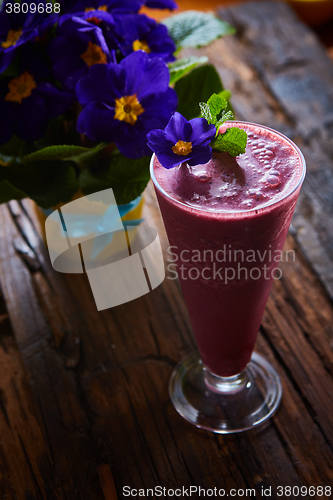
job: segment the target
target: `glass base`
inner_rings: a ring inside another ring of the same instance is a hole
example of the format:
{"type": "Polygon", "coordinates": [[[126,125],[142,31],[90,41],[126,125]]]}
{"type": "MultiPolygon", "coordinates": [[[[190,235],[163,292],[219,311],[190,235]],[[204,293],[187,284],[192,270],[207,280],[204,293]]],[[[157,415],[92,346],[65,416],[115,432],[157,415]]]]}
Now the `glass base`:
{"type": "Polygon", "coordinates": [[[281,400],[282,390],[281,383],[278,375],[271,365],[260,355],[254,352],[246,368],[241,374],[230,377],[219,377],[210,372],[203,364],[197,354],[192,354],[180,363],[173,371],[169,385],[169,393],[174,406],[178,413],[189,422],[197,427],[213,432],[222,434],[237,433],[251,429],[267,421],[277,409],[281,400]]]}

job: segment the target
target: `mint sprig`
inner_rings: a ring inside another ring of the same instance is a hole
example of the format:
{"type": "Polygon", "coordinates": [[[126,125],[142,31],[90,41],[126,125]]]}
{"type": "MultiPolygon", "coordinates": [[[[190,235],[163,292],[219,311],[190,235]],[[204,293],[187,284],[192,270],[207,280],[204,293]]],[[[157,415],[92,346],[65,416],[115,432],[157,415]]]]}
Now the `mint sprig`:
{"type": "Polygon", "coordinates": [[[227,152],[232,156],[235,157],[245,152],[247,141],[247,136],[246,132],[242,129],[235,127],[233,127],[226,130],[225,134],[218,134],[218,135],[213,144],[213,149],[218,151],[227,152]]]}
{"type": "Polygon", "coordinates": [[[217,94],[213,93],[206,103],[199,103],[201,113],[201,117],[205,118],[209,124],[213,124],[216,128],[216,134],[215,138],[211,143],[213,150],[226,152],[235,157],[245,152],[247,141],[247,135],[245,131],[237,127],[228,128],[222,135],[218,131],[225,121],[234,119],[234,114],[231,109],[230,102],[231,92],[224,90],[217,94]]]}

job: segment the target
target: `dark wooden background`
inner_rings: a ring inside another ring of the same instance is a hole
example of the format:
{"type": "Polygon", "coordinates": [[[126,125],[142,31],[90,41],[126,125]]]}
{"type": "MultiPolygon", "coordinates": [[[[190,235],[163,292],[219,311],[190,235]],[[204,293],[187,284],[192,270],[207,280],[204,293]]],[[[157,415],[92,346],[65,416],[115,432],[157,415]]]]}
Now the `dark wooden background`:
{"type": "MultiPolygon", "coordinates": [[[[333,334],[333,270],[332,259],[333,237],[333,64],[315,37],[283,3],[250,3],[221,10],[221,16],[237,26],[237,35],[220,40],[204,51],[218,67],[226,87],[233,91],[233,103],[239,118],[266,124],[286,133],[298,143],[306,156],[308,174],[286,246],[296,251],[296,263],[284,263],[284,278],[276,283],[267,307],[257,347],[272,363],[281,375],[284,392],[282,406],[266,427],[240,435],[222,437],[196,430],[178,416],[169,401],[167,386],[172,367],[193,345],[187,314],[177,283],[169,280],[149,295],[125,305],[98,314],[86,278],[59,274],[51,270],[30,201],[0,206],[0,499],[103,499],[121,498],[123,485],[139,488],[160,484],[169,487],[194,484],[205,487],[234,488],[256,488],[259,496],[260,486],[293,485],[332,485],[333,446],[333,334]]],[[[145,216],[165,240],[159,212],[150,187],[146,194],[145,216]]]]}

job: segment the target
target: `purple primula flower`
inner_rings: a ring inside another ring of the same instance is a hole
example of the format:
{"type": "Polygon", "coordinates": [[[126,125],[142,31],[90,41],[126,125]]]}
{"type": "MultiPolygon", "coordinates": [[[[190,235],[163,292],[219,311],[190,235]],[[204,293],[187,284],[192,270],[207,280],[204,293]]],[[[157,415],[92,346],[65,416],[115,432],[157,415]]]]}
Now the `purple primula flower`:
{"type": "Polygon", "coordinates": [[[203,118],[195,118],[189,121],[177,112],[173,114],[164,130],[159,129],[150,131],[147,136],[147,141],[150,148],[156,155],[161,164],[166,168],[172,168],[184,162],[191,166],[207,163],[211,159],[212,153],[211,142],[214,138],[216,134],[216,129],[214,125],[209,125],[207,121],[203,118]]]}
{"type": "MultiPolygon", "coordinates": [[[[11,14],[6,13],[6,5],[9,3],[13,4],[13,1],[9,0],[3,2],[0,12],[0,74],[9,66],[12,61],[17,49],[21,46],[41,35],[44,30],[57,19],[56,15],[33,14],[29,13],[25,14],[12,12],[11,14]]],[[[46,0],[40,0],[45,3],[46,0]]]]}
{"type": "Polygon", "coordinates": [[[82,12],[87,10],[91,10],[98,9],[111,12],[128,13],[133,13],[138,12],[141,7],[143,3],[143,0],[60,0],[62,7],[62,12],[82,12]]]}
{"type": "Polygon", "coordinates": [[[66,88],[73,89],[79,79],[85,75],[91,66],[98,64],[105,64],[115,61],[115,54],[116,42],[114,36],[114,20],[112,14],[102,11],[90,11],[87,13],[76,14],[72,15],[68,14],[63,16],[60,20],[56,36],[50,46],[50,53],[54,75],[66,88]]]}
{"type": "Polygon", "coordinates": [[[165,9],[173,10],[178,8],[178,7],[177,3],[173,0],[145,0],[145,5],[150,8],[165,9]]]}
{"type": "Polygon", "coordinates": [[[151,59],[146,53],[139,51],[128,56],[118,64],[97,65],[90,68],[88,75],[80,80],[76,87],[76,92],[83,109],[79,117],[77,127],[79,132],[85,134],[92,140],[114,142],[122,153],[129,158],[138,158],[149,153],[146,143],[146,134],[152,129],[165,126],[177,105],[177,96],[175,91],[169,87],[169,72],[167,66],[161,59],[155,58],[151,59]]]}
{"type": "Polygon", "coordinates": [[[176,49],[174,42],[169,35],[166,27],[145,15],[137,14],[129,15],[115,16],[116,26],[117,32],[119,36],[119,43],[121,52],[126,55],[138,50],[142,50],[148,53],[152,56],[160,57],[167,62],[175,60],[173,55],[176,49]]]}
{"type": "Polygon", "coordinates": [[[83,11],[87,9],[104,8],[113,13],[118,12],[137,13],[143,5],[145,5],[150,8],[165,9],[173,10],[177,8],[177,3],[173,0],[60,0],[62,7],[62,12],[76,12],[83,11]]]}
{"type": "Polygon", "coordinates": [[[22,48],[20,52],[20,68],[15,77],[2,78],[0,82],[0,143],[4,143],[8,141],[13,134],[25,140],[36,140],[43,136],[50,120],[62,114],[73,104],[75,96],[71,93],[60,90],[51,84],[44,81],[48,76],[48,68],[44,67],[44,63],[39,57],[34,44],[22,48]]]}

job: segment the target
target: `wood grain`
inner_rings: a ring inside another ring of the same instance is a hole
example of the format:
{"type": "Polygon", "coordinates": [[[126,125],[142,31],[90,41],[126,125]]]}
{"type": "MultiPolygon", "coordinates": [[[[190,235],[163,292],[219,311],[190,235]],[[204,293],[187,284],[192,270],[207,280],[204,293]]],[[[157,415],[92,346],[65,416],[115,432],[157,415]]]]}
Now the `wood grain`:
{"type": "MultiPolygon", "coordinates": [[[[51,268],[34,214],[28,201],[0,206],[0,499],[105,499],[122,498],[122,489],[125,484],[135,488],[150,487],[159,484],[169,487],[196,484],[204,487],[235,488],[255,488],[259,493],[261,486],[328,484],[332,479],[333,449],[333,391],[332,226],[332,147],[330,114],[333,106],[332,85],[333,66],[312,34],[297,21],[286,6],[273,3],[253,3],[225,10],[221,13],[238,27],[238,36],[221,40],[205,51],[219,67],[226,86],[234,92],[234,105],[239,117],[263,123],[286,132],[304,149],[309,167],[308,180],[285,248],[295,250],[297,261],[283,264],[283,280],[276,282],[268,303],[257,347],[277,369],[282,379],[284,394],[281,408],[268,426],[242,435],[219,437],[194,429],[177,415],[169,400],[167,386],[172,368],[193,345],[188,317],[177,283],[168,279],[149,295],[113,309],[97,313],[86,277],[56,274],[51,268]],[[318,101],[309,98],[311,88],[321,88],[318,101]]],[[[146,193],[145,217],[158,229],[164,248],[167,244],[154,194],[150,186],[146,193]]]]}

